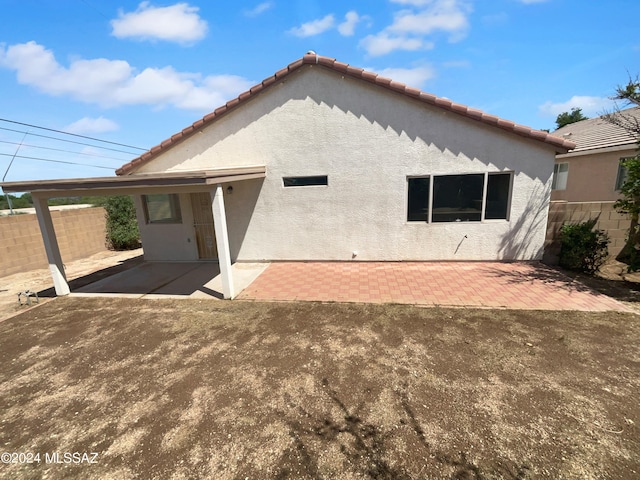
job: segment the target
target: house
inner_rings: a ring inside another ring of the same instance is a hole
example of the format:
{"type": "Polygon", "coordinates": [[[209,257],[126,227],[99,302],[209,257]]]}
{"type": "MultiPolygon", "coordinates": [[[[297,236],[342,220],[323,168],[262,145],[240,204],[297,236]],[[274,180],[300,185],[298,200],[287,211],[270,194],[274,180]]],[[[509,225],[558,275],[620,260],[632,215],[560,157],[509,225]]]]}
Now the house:
{"type": "Polygon", "coordinates": [[[94,179],[3,184],[10,191],[32,191],[43,219],[45,237],[52,238],[46,223],[46,197],[77,190],[127,193],[134,196],[146,261],[219,260],[227,298],[233,297],[230,262],[293,260],[362,261],[445,260],[538,260],[542,257],[555,154],[566,154],[575,143],[423,92],[375,74],[311,52],[116,171],[119,176],[94,179]]]}
{"type": "MultiPolygon", "coordinates": [[[[554,264],[559,253],[559,231],[564,223],[574,224],[597,218],[595,228],[606,231],[609,238],[609,253],[613,258],[620,252],[625,243],[630,225],[629,217],[616,211],[614,204],[620,197],[620,188],[626,177],[626,170],[622,164],[623,160],[637,155],[637,138],[622,126],[614,124],[600,117],[569,124],[555,131],[553,135],[575,142],[576,147],[567,153],[560,153],[556,156],[552,186],[550,211],[547,235],[547,255],[544,260],[554,264]]],[[[627,122],[631,125],[637,125],[640,120],[640,106],[622,111],[616,115],[621,122],[627,122]]]]}
{"type": "MultiPolygon", "coordinates": [[[[554,178],[551,199],[572,202],[615,202],[619,197],[619,191],[625,177],[625,171],[620,162],[626,158],[637,156],[637,137],[623,127],[613,124],[602,117],[598,117],[569,124],[555,131],[553,135],[573,141],[577,146],[568,153],[557,154],[554,169],[554,178]]],[[[619,115],[628,118],[633,122],[640,122],[640,106],[622,111],[619,115]]]]}

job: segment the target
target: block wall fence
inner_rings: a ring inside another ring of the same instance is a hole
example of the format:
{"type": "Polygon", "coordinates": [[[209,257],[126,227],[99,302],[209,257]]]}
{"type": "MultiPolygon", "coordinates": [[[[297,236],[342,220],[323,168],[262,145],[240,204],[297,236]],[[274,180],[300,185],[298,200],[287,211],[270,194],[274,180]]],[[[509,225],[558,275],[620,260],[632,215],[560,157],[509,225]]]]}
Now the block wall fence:
{"type": "MultiPolygon", "coordinates": [[[[36,269],[48,268],[48,263],[38,222],[35,214],[16,215],[0,217],[0,277],[36,269]]],[[[87,257],[99,252],[107,250],[105,239],[105,210],[101,207],[55,211],[51,211],[52,218],[63,261],[67,262],[87,257]]]]}
{"type": "Polygon", "coordinates": [[[545,259],[546,263],[557,263],[560,248],[559,239],[560,229],[564,223],[580,223],[591,219],[598,218],[595,228],[603,230],[609,235],[609,256],[614,257],[619,253],[624,245],[630,224],[629,216],[618,213],[613,206],[615,202],[581,202],[551,201],[550,206],[546,237],[545,259]]]}

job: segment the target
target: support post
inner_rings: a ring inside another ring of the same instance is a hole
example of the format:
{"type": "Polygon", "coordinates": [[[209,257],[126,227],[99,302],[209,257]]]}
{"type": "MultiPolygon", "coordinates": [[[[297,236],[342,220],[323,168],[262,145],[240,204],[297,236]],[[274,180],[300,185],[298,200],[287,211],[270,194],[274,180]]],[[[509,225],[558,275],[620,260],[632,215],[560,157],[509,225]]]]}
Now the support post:
{"type": "Polygon", "coordinates": [[[56,295],[61,296],[70,294],[70,289],[68,285],[57,239],[50,211],[47,202],[47,198],[38,196],[34,194],[32,198],[36,213],[53,281],[55,289],[56,295]]]}
{"type": "Polygon", "coordinates": [[[221,275],[223,291],[223,295],[225,299],[233,299],[235,295],[231,267],[231,261],[225,210],[222,184],[218,184],[210,194],[212,198],[212,207],[219,265],[221,275]]]}

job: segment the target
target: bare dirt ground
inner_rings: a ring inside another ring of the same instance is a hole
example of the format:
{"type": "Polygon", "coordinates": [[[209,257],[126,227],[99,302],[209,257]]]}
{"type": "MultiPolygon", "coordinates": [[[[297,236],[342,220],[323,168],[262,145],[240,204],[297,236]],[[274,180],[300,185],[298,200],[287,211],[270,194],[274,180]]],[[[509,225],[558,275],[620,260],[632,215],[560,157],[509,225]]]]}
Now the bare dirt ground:
{"type": "MultiPolygon", "coordinates": [[[[51,275],[48,269],[37,269],[0,278],[0,322],[4,319],[25,311],[27,307],[18,305],[17,293],[28,290],[38,292],[45,297],[40,300],[44,302],[53,296],[51,275]]],[[[83,259],[70,262],[64,266],[68,280],[75,280],[76,285],[80,282],[85,283],[91,280],[95,281],[101,277],[113,274],[118,268],[125,268],[142,260],[143,249],[142,248],[128,251],[104,251],[83,259]]]]}
{"type": "Polygon", "coordinates": [[[40,463],[0,463],[0,478],[15,479],[135,479],[433,479],[448,478],[461,479],[624,479],[640,477],[640,317],[634,314],[418,308],[412,306],[339,304],[59,298],[0,323],[0,451],[40,454],[40,463]]]}

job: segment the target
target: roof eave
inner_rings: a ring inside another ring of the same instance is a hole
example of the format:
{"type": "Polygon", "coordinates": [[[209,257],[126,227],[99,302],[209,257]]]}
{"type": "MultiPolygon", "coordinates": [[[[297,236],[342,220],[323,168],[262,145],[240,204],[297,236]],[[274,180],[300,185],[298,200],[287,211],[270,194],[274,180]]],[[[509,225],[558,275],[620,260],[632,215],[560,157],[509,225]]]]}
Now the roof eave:
{"type": "Polygon", "coordinates": [[[343,75],[358,79],[404,95],[417,101],[443,109],[473,120],[486,124],[523,137],[539,141],[555,148],[558,154],[566,153],[577,146],[574,142],[555,136],[543,131],[533,129],[461,104],[427,93],[393,80],[338,61],[334,59],[314,54],[307,54],[295,61],[227,103],[192,124],[142,155],[116,170],[116,174],[120,176],[129,175],[161,153],[175,146],[256,96],[264,92],[284,78],[306,65],[316,65],[333,70],[343,75]]]}

